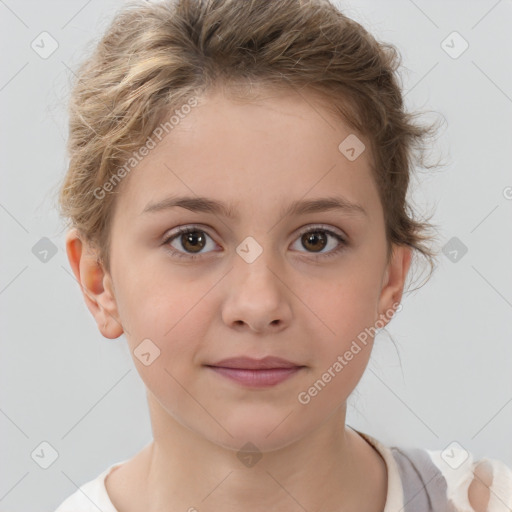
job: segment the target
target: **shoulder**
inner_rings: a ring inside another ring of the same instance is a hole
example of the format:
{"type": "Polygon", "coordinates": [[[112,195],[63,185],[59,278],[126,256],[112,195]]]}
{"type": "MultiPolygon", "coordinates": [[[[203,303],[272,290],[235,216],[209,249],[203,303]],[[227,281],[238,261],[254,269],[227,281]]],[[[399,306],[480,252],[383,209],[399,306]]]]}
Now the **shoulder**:
{"type": "Polygon", "coordinates": [[[83,493],[83,489],[78,489],[78,490],[66,498],[59,506],[54,512],[92,512],[93,510],[97,511],[98,507],[88,499],[87,495],[83,493]]]}
{"type": "Polygon", "coordinates": [[[113,464],[95,478],[82,485],[72,494],[63,501],[54,512],[98,512],[99,509],[103,512],[117,512],[110,499],[106,490],[105,483],[105,479],[110,472],[125,461],[113,464]]]}
{"type": "Polygon", "coordinates": [[[443,450],[432,450],[417,448],[390,447],[397,464],[402,479],[405,503],[409,499],[424,499],[426,509],[454,512],[509,512],[512,508],[512,470],[500,460],[485,457],[478,459],[455,441],[443,450]]]}

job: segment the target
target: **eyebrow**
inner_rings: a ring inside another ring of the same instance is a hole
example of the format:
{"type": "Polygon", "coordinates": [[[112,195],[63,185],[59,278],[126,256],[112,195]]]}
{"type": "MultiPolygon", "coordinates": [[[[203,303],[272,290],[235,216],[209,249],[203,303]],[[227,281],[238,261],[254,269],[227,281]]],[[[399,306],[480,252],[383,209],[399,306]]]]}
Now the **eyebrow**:
{"type": "MultiPolygon", "coordinates": [[[[145,207],[141,214],[160,212],[177,207],[185,208],[193,212],[209,213],[223,216],[233,220],[237,218],[234,206],[230,205],[205,197],[200,197],[184,196],[182,197],[169,197],[159,201],[150,203],[145,207]]],[[[352,202],[342,197],[328,197],[315,199],[294,201],[286,207],[281,210],[281,217],[293,215],[300,215],[335,210],[340,210],[352,215],[362,215],[367,216],[366,210],[359,204],[352,202]]]]}

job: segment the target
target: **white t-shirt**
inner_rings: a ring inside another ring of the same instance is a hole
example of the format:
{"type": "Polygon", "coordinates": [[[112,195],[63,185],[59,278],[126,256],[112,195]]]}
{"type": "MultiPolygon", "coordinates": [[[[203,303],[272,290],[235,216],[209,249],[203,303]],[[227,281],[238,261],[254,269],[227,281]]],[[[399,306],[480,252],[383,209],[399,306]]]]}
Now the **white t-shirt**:
{"type": "MultiPolygon", "coordinates": [[[[387,447],[368,434],[356,431],[380,453],[387,466],[388,477],[387,496],[384,512],[475,512],[468,499],[468,489],[474,478],[473,472],[478,464],[486,462],[491,468],[493,476],[487,512],[510,512],[512,508],[512,470],[499,460],[486,458],[475,461],[473,455],[455,443],[443,451],[414,448],[387,447]]],[[[113,464],[93,480],[86,483],[61,503],[55,512],[119,512],[111,502],[105,486],[105,479],[110,472],[128,460],[113,464]]]]}

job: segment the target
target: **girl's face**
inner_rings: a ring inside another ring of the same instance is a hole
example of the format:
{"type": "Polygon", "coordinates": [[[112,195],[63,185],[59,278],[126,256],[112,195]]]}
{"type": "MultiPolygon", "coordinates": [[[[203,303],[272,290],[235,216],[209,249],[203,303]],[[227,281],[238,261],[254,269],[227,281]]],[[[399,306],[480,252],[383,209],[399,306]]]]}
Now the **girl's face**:
{"type": "Polygon", "coordinates": [[[111,246],[111,276],[106,274],[94,314],[104,335],[113,339],[125,332],[134,362],[149,392],[153,424],[164,425],[176,421],[214,443],[237,450],[249,441],[263,451],[285,446],[307,435],[345,407],[345,402],[363,374],[371,352],[373,329],[386,325],[399,302],[410,259],[410,251],[397,248],[390,263],[386,264],[386,242],[382,207],[370,171],[370,149],[341,152],[339,146],[348,136],[354,145],[353,132],[319,106],[311,96],[280,93],[249,103],[234,102],[214,91],[199,101],[125,179],[113,219],[111,246]],[[283,358],[302,367],[281,382],[268,387],[256,387],[233,380],[207,366],[225,359],[243,356],[258,359],[268,356],[283,358]],[[187,206],[154,207],[162,202],[186,198],[187,206]],[[327,208],[320,203],[327,199],[357,206],[327,208]],[[179,235],[177,228],[194,228],[195,234],[179,235]]]}

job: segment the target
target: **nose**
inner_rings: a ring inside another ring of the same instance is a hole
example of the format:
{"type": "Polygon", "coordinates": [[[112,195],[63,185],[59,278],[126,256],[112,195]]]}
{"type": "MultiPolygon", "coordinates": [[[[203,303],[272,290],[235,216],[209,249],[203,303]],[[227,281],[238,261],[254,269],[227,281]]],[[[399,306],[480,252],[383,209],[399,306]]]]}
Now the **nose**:
{"type": "Polygon", "coordinates": [[[286,328],[290,323],[292,316],[292,311],[290,303],[290,296],[294,295],[286,284],[284,274],[270,267],[276,263],[269,262],[264,256],[265,250],[254,262],[248,263],[241,258],[235,261],[234,268],[229,272],[230,278],[226,285],[228,289],[228,295],[223,305],[222,312],[222,318],[226,325],[241,332],[246,330],[258,333],[276,333],[286,328]]]}

